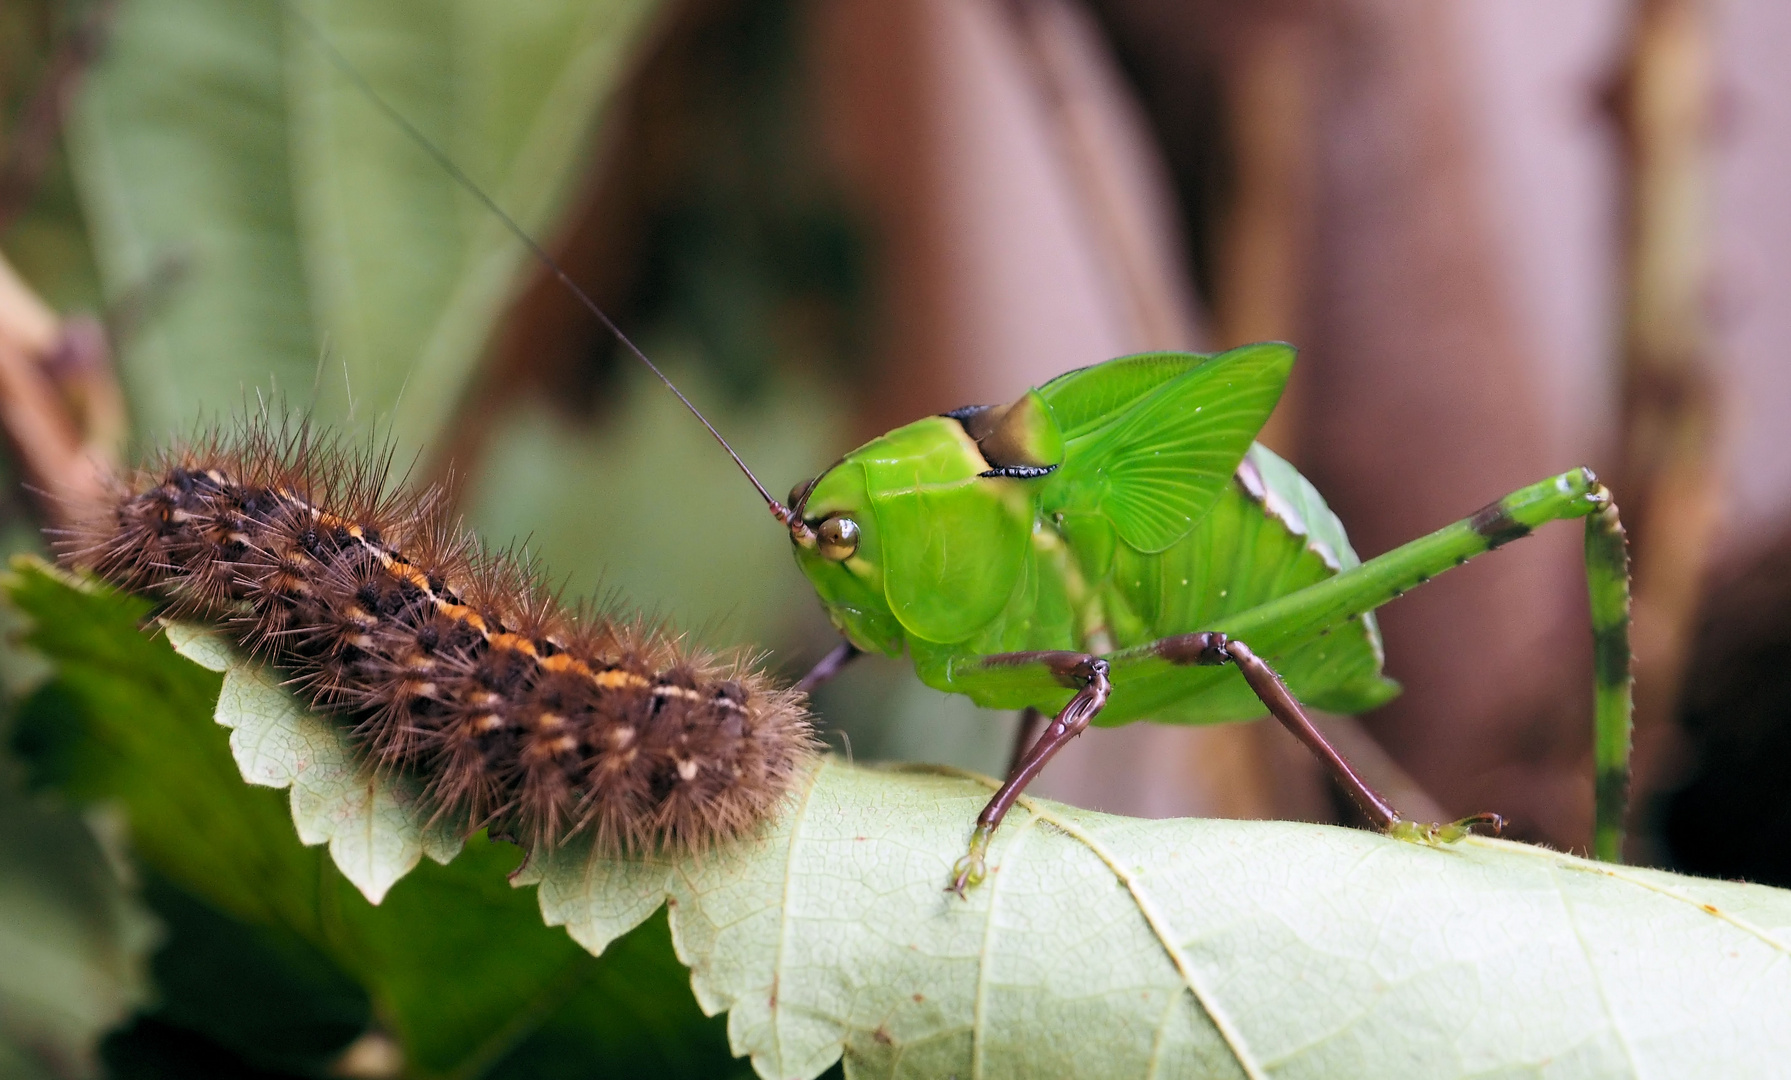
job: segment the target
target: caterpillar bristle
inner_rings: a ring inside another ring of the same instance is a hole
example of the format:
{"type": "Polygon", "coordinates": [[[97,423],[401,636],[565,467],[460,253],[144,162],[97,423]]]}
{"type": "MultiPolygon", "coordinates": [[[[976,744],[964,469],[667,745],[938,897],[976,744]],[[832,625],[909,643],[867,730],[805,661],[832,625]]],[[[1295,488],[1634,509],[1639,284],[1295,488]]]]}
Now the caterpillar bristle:
{"type": "Polygon", "coordinates": [[[262,415],[193,439],[121,483],[106,514],[57,538],[60,558],[129,590],[156,594],[172,614],[216,621],[250,654],[280,666],[292,687],[321,709],[342,715],[370,773],[417,777],[434,819],[469,832],[483,827],[538,851],[581,835],[609,854],[698,849],[751,833],[776,813],[818,747],[799,694],[775,686],[748,661],[695,648],[654,621],[617,616],[587,603],[566,606],[535,560],[514,549],[489,552],[453,518],[441,488],[407,491],[395,484],[392,451],[379,445],[355,447],[335,433],[262,415]]]}

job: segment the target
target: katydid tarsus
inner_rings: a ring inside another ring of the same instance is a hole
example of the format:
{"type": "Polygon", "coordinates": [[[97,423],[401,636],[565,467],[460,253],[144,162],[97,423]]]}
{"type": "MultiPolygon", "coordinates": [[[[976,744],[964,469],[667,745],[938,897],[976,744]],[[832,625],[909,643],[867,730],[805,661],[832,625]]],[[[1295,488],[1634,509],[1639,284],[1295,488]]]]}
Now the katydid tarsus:
{"type": "Polygon", "coordinates": [[[1369,786],[1308,719],[1301,704],[1344,714],[1373,708],[1399,692],[1381,673],[1383,657],[1374,609],[1436,575],[1558,519],[1583,518],[1594,644],[1595,855],[1618,859],[1625,813],[1630,717],[1627,553],[1615,503],[1589,469],[1577,468],[1518,490],[1463,519],[1363,564],[1318,492],[1287,463],[1253,440],[1278,400],[1295,358],[1292,346],[1263,342],[1212,356],[1168,352],[1124,357],[1066,373],[1000,407],[969,407],[912,422],[849,453],[782,503],[774,499],[712,425],[542,248],[441,150],[377,93],[294,5],[295,18],[348,79],[514,233],[534,257],[690,410],[729,454],[791,537],[795,556],[844,642],[801,681],[812,689],[859,653],[909,654],[923,683],[991,708],[1023,709],[1050,722],[1017,754],[1009,775],[976,822],[947,887],[961,894],[984,878],[990,841],[1007,810],[1055,753],[1087,728],[1143,720],[1200,725],[1274,715],[1311,749],[1375,827],[1404,840],[1447,844],[1501,820],[1489,812],[1447,823],[1410,822],[1369,786]]]}

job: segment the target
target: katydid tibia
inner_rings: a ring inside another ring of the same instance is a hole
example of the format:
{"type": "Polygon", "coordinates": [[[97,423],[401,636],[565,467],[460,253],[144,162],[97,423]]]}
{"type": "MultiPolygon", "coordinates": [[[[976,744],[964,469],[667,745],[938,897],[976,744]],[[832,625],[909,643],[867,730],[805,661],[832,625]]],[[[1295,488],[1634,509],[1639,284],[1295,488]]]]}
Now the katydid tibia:
{"type": "Polygon", "coordinates": [[[365,81],[293,4],[296,21],[355,85],[516,235],[534,257],[680,399],[726,450],[791,536],[797,561],[845,641],[799,684],[811,689],[861,652],[908,653],[924,683],[990,706],[1052,715],[980,816],[948,885],[960,894],[983,878],[989,843],[1004,813],[1048,760],[1086,727],[1143,720],[1200,725],[1273,715],[1311,748],[1377,827],[1401,839],[1447,844],[1500,819],[1488,813],[1436,825],[1407,821],[1360,777],[1305,716],[1301,703],[1344,714],[1373,708],[1399,692],[1382,673],[1383,654],[1374,609],[1434,576],[1556,519],[1583,518],[1595,657],[1594,726],[1596,789],[1594,854],[1618,859],[1625,811],[1630,719],[1627,552],[1614,501],[1588,469],[1576,469],[1518,490],[1462,520],[1362,564],[1323,498],[1292,466],[1253,441],[1279,398],[1295,357],[1292,346],[1251,344],[1215,356],[1163,353],[1124,357],[1066,373],[1002,406],[965,408],[915,421],[852,451],[780,504],[706,419],[520,226],[365,81]]]}

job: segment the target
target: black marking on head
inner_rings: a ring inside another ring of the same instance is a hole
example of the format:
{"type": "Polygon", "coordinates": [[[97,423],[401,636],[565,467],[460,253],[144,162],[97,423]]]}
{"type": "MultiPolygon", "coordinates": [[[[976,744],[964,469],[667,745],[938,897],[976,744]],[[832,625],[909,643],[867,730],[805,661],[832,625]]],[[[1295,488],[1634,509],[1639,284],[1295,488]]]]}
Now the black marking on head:
{"type": "Polygon", "coordinates": [[[1015,465],[991,468],[978,474],[982,478],[1000,478],[1033,479],[1049,475],[1059,469],[1057,463],[1047,466],[1015,465]]]}
{"type": "Polygon", "coordinates": [[[1502,500],[1488,504],[1470,518],[1470,528],[1488,542],[1488,550],[1494,550],[1506,543],[1527,536],[1532,531],[1530,526],[1518,522],[1511,517],[1502,500]]]}
{"type": "Polygon", "coordinates": [[[967,405],[939,414],[940,416],[958,421],[968,429],[969,421],[997,406],[989,405],[967,405]]]}

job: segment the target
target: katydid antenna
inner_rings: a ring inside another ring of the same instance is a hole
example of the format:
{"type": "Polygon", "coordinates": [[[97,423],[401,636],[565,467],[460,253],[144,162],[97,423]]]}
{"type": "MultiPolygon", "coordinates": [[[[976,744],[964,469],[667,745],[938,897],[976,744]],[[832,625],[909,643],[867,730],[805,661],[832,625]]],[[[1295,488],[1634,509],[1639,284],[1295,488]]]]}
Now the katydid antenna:
{"type": "Polygon", "coordinates": [[[614,335],[615,339],[650,371],[706,429],[762,497],[775,518],[793,530],[808,531],[797,515],[771,495],[734,449],[706,417],[586,292],[582,290],[556,260],[442,149],[384,97],[373,86],[298,5],[290,0],[283,6],[333,65],[366,99],[389,118],[416,145],[430,156],[460,187],[486,207],[567,290],[614,335]]]}

